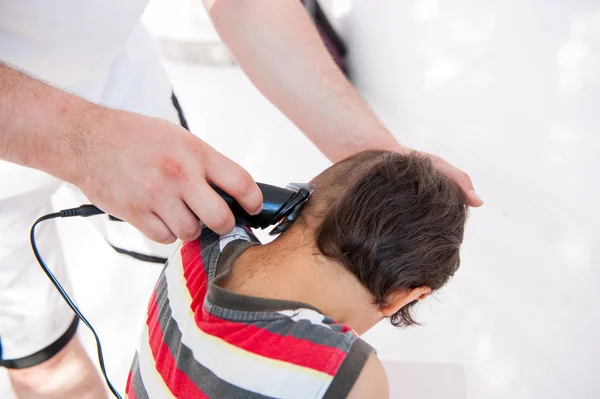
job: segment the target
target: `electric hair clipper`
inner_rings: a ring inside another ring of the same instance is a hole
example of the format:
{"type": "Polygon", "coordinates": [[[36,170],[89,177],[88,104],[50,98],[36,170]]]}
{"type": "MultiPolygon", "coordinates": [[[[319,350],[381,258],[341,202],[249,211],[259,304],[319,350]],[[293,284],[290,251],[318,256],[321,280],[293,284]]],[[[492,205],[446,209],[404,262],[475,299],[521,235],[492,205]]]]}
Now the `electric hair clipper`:
{"type": "Polygon", "coordinates": [[[253,228],[265,229],[272,225],[276,225],[274,229],[269,232],[269,235],[276,235],[282,233],[295,221],[303,207],[309,198],[312,192],[312,188],[309,184],[291,183],[285,188],[270,185],[262,183],[257,183],[263,195],[263,209],[258,215],[250,215],[228,194],[213,184],[211,186],[226,202],[232,211],[237,225],[253,228]]]}
{"type": "MultiPolygon", "coordinates": [[[[211,187],[223,198],[230,208],[235,218],[236,225],[253,228],[264,229],[269,227],[275,225],[275,228],[269,232],[269,235],[278,235],[287,229],[296,220],[302,209],[312,193],[313,189],[310,184],[298,183],[291,183],[284,188],[261,183],[257,183],[263,195],[263,209],[259,214],[255,215],[248,214],[237,201],[223,190],[211,183],[211,187]]],[[[113,216],[109,214],[109,219],[113,221],[123,221],[113,216]]],[[[97,210],[99,212],[92,212],[91,214],[104,213],[95,207],[88,205],[97,210]]],[[[81,214],[80,216],[89,216],[81,214]]]]}

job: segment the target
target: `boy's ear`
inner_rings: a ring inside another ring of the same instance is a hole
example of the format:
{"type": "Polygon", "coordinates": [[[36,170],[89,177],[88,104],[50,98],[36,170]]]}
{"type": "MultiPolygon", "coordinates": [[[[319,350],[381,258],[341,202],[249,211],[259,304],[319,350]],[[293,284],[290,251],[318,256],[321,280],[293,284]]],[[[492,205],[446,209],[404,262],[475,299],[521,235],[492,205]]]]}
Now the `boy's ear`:
{"type": "Polygon", "coordinates": [[[385,304],[379,306],[381,314],[385,317],[390,317],[405,306],[414,301],[425,299],[431,292],[431,288],[426,286],[421,286],[416,288],[400,291],[389,295],[385,304]]]}

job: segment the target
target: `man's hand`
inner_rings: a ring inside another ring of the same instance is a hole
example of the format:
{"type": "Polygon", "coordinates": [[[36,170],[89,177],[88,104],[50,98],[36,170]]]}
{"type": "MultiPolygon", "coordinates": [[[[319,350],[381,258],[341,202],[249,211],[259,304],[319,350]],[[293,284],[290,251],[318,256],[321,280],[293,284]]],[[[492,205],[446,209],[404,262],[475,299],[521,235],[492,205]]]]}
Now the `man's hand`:
{"type": "MultiPolygon", "coordinates": [[[[476,192],[471,179],[469,175],[460,169],[454,166],[441,157],[430,153],[424,152],[423,154],[430,158],[434,167],[439,171],[453,180],[463,191],[467,198],[468,205],[474,207],[479,207],[483,205],[483,201],[476,192]]],[[[413,151],[413,150],[403,147],[396,142],[390,148],[382,147],[385,149],[402,153],[413,151]]]]}
{"type": "Polygon", "coordinates": [[[78,186],[94,204],[104,211],[130,223],[151,239],[164,243],[173,242],[176,237],[186,240],[196,239],[201,230],[199,220],[217,233],[227,233],[234,228],[234,218],[226,203],[207,183],[212,182],[231,195],[251,214],[259,212],[262,206],[262,193],[247,172],[183,128],[165,121],[128,112],[104,108],[41,82],[0,63],[0,159],[41,170],[78,186]]]}
{"type": "Polygon", "coordinates": [[[225,234],[234,228],[234,218],[225,201],[207,184],[212,182],[231,195],[252,215],[260,212],[262,205],[262,193],[249,174],[242,168],[181,127],[164,120],[142,116],[138,114],[99,107],[85,116],[90,135],[82,139],[76,162],[79,166],[79,172],[75,175],[73,181],[94,204],[106,212],[130,223],[151,239],[163,243],[173,242],[176,237],[185,240],[192,240],[198,237],[201,231],[199,220],[217,233],[225,234]]]}

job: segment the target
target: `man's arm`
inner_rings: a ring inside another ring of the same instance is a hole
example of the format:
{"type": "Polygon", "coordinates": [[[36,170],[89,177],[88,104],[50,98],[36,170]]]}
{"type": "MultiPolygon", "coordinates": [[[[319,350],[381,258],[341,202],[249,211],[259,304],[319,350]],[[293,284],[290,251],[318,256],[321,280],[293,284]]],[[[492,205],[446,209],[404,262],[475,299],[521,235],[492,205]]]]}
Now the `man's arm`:
{"type": "MultiPolygon", "coordinates": [[[[307,135],[310,140],[334,163],[359,151],[371,148],[378,148],[401,151],[405,150],[382,124],[363,99],[350,84],[331,58],[310,18],[299,0],[203,0],[217,31],[244,71],[259,90],[307,135]]],[[[439,158],[434,158],[434,163],[445,173],[449,174],[463,189],[469,197],[471,205],[480,206],[482,201],[475,197],[471,180],[468,175],[439,158]]]]}
{"type": "Polygon", "coordinates": [[[299,0],[272,1],[268,0],[207,0],[212,4],[208,10],[217,31],[247,75],[262,93],[299,127],[332,162],[336,162],[363,149],[375,147],[387,148],[400,147],[396,140],[381,123],[360,95],[356,92],[327,52],[310,18],[299,0]]]}
{"type": "Polygon", "coordinates": [[[227,233],[234,227],[234,218],[228,206],[206,181],[209,180],[230,194],[250,213],[256,213],[261,209],[262,196],[259,188],[245,170],[181,127],[160,119],[146,117],[138,114],[101,107],[30,77],[0,62],[0,159],[44,171],[79,187],[94,204],[103,210],[132,224],[150,238],[163,243],[173,242],[176,237],[186,240],[195,239],[201,233],[198,218],[215,232],[227,233]]]}
{"type": "Polygon", "coordinates": [[[0,62],[0,159],[41,170],[68,181],[74,181],[78,166],[73,162],[64,162],[78,146],[75,130],[72,126],[77,122],[72,118],[76,115],[84,115],[91,104],[36,80],[0,62]]]}

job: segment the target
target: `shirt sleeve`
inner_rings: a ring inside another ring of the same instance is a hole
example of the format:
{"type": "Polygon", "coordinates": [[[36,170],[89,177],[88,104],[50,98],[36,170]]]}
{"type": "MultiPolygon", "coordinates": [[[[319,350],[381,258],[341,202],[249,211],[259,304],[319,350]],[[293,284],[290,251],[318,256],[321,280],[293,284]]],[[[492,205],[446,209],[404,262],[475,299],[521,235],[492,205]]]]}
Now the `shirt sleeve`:
{"type": "Polygon", "coordinates": [[[328,389],[322,399],[331,399],[346,398],[349,394],[371,354],[375,353],[375,349],[361,339],[356,339],[349,352],[332,381],[328,389]]]}

